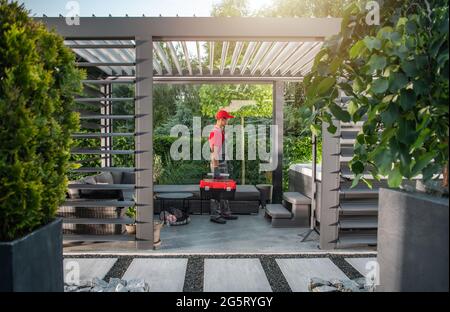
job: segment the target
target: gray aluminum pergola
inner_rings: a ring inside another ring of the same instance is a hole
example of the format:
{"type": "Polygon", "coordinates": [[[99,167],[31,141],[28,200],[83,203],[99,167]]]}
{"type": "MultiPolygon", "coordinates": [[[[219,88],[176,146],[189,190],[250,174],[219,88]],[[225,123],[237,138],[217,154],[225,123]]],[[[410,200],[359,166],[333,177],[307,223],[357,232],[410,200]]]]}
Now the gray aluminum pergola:
{"type": "MultiPolygon", "coordinates": [[[[105,96],[113,83],[135,83],[135,116],[120,116],[115,118],[135,118],[135,136],[135,151],[116,151],[108,149],[74,151],[78,153],[106,155],[105,167],[112,166],[107,155],[118,154],[135,154],[135,163],[136,181],[133,187],[136,194],[137,220],[136,247],[145,249],[153,247],[153,190],[152,167],[153,151],[152,136],[153,130],[152,91],[154,83],[237,83],[241,84],[268,83],[273,85],[273,119],[275,124],[283,127],[284,82],[289,81],[299,81],[310,71],[315,56],[326,38],[339,32],[341,19],[333,18],[290,18],[184,17],[81,17],[79,25],[68,25],[64,17],[38,18],[65,38],[65,43],[74,50],[80,60],[77,64],[81,67],[96,68],[102,73],[102,77],[86,80],[85,84],[100,85],[103,95],[80,100],[108,104],[122,100],[105,96]],[[220,49],[220,60],[215,60],[215,49],[220,49]],[[205,46],[209,46],[209,55],[204,50],[205,46]]],[[[274,198],[281,198],[282,184],[283,132],[278,130],[277,141],[278,168],[273,172],[274,198]]],[[[102,105],[102,114],[99,118],[107,130],[112,118],[104,117],[110,113],[111,105],[102,105]]],[[[129,134],[114,134],[104,130],[97,137],[102,138],[102,146],[108,146],[108,141],[111,137],[129,134]]],[[[88,167],[79,172],[90,172],[88,167]]],[[[80,137],[89,137],[81,133],[80,137]]]]}

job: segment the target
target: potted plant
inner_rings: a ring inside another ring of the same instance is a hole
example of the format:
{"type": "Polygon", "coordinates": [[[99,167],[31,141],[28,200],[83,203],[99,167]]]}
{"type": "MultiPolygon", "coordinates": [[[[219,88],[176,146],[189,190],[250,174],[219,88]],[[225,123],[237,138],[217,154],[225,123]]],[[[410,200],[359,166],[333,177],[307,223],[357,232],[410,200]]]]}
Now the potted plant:
{"type": "Polygon", "coordinates": [[[78,116],[73,111],[74,93],[81,91],[81,81],[83,74],[75,67],[75,55],[64,46],[62,38],[29,18],[29,12],[15,2],[0,0],[0,176],[0,291],[63,291],[62,221],[55,218],[57,209],[66,197],[67,181],[66,175],[70,167],[69,158],[71,143],[70,134],[78,128],[78,116]]]}
{"type": "Polygon", "coordinates": [[[380,7],[380,23],[373,23],[374,14],[355,4],[349,5],[345,10],[340,33],[328,41],[315,59],[312,71],[305,79],[308,106],[315,107],[313,131],[318,131],[320,121],[329,124],[328,131],[333,133],[337,130],[331,119],[336,119],[345,122],[367,120],[363,122],[362,131],[358,134],[350,167],[355,175],[354,185],[361,181],[371,186],[371,181],[364,179],[363,173],[370,170],[374,179],[387,178],[387,189],[381,189],[379,196],[378,257],[380,276],[378,291],[448,291],[449,232],[448,197],[449,76],[448,5],[446,1],[422,1],[386,0],[380,7]],[[336,101],[341,91],[352,98],[346,107],[338,105],[336,101]],[[416,181],[428,188],[414,188],[416,181]],[[437,193],[435,184],[441,184],[437,193]]]}
{"type": "MultiPolygon", "coordinates": [[[[134,207],[129,207],[126,212],[126,216],[130,218],[134,221],[135,221],[136,217],[136,208],[134,207]]],[[[126,224],[126,230],[128,234],[136,234],[136,223],[134,222],[131,224],[126,224]]]]}
{"type": "MultiPolygon", "coordinates": [[[[164,225],[163,222],[155,221],[153,227],[154,231],[154,248],[159,248],[161,244],[160,233],[161,230],[164,225]]],[[[135,222],[131,224],[126,224],[126,230],[128,234],[132,235],[136,234],[136,222],[135,222]]],[[[134,220],[136,220],[136,208],[134,207],[129,207],[126,212],[126,216],[134,220]]]]}

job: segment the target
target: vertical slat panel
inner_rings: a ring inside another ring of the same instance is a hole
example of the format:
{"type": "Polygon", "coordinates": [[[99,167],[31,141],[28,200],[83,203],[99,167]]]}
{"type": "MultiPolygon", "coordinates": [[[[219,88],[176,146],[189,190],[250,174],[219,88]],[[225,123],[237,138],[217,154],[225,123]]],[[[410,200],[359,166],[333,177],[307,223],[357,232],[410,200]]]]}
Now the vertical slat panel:
{"type": "Polygon", "coordinates": [[[145,134],[135,137],[136,149],[144,152],[135,154],[135,159],[137,171],[136,174],[136,193],[137,213],[136,246],[140,249],[148,249],[153,248],[153,170],[152,166],[153,154],[153,142],[152,138],[153,126],[153,105],[152,107],[153,69],[152,54],[153,46],[151,37],[137,37],[136,40],[136,79],[136,95],[135,114],[144,116],[136,119],[136,132],[145,134]],[[139,170],[140,169],[149,169],[147,170],[139,170]]]}
{"type": "Polygon", "coordinates": [[[320,248],[323,250],[335,249],[338,236],[338,231],[339,211],[338,207],[339,203],[340,172],[340,148],[339,144],[340,128],[340,124],[338,120],[333,120],[333,124],[337,127],[338,131],[334,134],[329,133],[327,129],[328,125],[327,123],[323,123],[322,130],[322,166],[321,193],[320,224],[320,248]]]}
{"type": "MultiPolygon", "coordinates": [[[[102,125],[101,133],[112,133],[112,121],[109,119],[101,119],[100,121],[101,127],[102,125]]],[[[102,104],[104,104],[100,109],[102,115],[106,115],[107,116],[112,114],[112,101],[103,101],[102,104]]],[[[112,154],[102,154],[101,157],[102,158],[101,163],[101,167],[112,167],[112,154]]],[[[101,137],[101,149],[112,150],[112,137],[101,137]]],[[[102,92],[106,95],[107,99],[111,97],[111,84],[107,84],[102,86],[102,92]]]]}

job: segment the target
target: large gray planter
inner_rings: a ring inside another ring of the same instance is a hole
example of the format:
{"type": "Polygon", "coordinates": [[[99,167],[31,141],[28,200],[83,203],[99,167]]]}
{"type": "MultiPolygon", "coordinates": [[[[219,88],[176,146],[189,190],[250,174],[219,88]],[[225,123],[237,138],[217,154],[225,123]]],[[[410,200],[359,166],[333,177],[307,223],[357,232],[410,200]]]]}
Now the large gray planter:
{"type": "Polygon", "coordinates": [[[0,242],[0,292],[62,292],[64,289],[63,264],[62,227],[62,219],[56,219],[56,220],[19,239],[9,242],[0,242]]]}
{"type": "Polygon", "coordinates": [[[380,284],[375,290],[380,291],[388,291],[392,292],[405,291],[411,292],[420,291],[449,291],[449,206],[448,199],[417,193],[407,193],[402,191],[386,189],[380,189],[379,199],[378,250],[378,260],[380,268],[380,284]]]}

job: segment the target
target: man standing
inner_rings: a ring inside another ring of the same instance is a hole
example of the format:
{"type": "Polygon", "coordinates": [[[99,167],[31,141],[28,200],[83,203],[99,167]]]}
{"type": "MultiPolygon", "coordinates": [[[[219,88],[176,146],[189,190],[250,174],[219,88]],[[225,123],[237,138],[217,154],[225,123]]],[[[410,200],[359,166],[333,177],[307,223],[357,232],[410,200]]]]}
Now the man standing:
{"type": "MultiPolygon", "coordinates": [[[[228,166],[225,157],[225,150],[223,147],[225,139],[225,134],[224,129],[227,124],[228,120],[235,117],[224,110],[219,110],[216,115],[216,123],[209,136],[209,142],[211,154],[211,159],[210,163],[211,171],[214,175],[214,178],[218,178],[221,173],[228,173],[228,166]]],[[[212,199],[211,202],[211,221],[220,224],[225,224],[227,220],[236,220],[238,217],[231,214],[228,200],[221,200],[219,201],[212,199]]]]}

